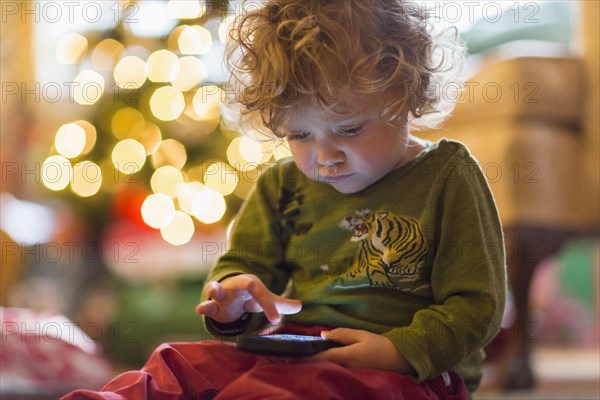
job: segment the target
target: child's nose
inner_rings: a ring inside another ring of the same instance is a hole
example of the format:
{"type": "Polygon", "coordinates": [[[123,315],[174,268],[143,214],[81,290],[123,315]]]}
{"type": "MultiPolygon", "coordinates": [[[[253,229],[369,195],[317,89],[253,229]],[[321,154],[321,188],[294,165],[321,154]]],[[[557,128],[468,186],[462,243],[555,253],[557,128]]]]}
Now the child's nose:
{"type": "Polygon", "coordinates": [[[337,164],[345,160],[345,156],[343,151],[333,143],[329,141],[321,141],[316,144],[317,164],[324,166],[329,166],[337,164]]]}

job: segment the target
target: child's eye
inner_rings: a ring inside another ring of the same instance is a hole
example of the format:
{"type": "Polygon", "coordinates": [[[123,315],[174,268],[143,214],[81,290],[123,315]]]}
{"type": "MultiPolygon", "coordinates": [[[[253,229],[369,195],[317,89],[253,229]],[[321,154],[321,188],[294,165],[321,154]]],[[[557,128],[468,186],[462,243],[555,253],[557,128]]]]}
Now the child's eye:
{"type": "Polygon", "coordinates": [[[348,128],[342,128],[335,131],[339,134],[346,136],[354,136],[358,134],[363,130],[364,126],[365,125],[361,125],[359,126],[348,128]]]}
{"type": "Polygon", "coordinates": [[[304,141],[308,139],[310,135],[310,132],[306,131],[300,131],[296,132],[291,132],[287,137],[289,142],[290,141],[304,141]]]}

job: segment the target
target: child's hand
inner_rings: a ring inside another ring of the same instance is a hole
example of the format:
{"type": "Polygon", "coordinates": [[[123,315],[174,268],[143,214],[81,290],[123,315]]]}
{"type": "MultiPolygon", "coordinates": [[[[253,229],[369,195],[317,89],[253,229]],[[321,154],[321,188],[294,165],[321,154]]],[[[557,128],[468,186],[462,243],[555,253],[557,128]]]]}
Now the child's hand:
{"type": "Polygon", "coordinates": [[[364,368],[388,370],[404,374],[409,374],[414,373],[414,369],[388,338],[384,336],[366,331],[346,328],[340,328],[330,331],[324,331],[320,333],[322,337],[344,344],[346,346],[333,348],[326,350],[308,358],[307,360],[312,361],[322,360],[329,361],[351,368],[364,368]]]}
{"type": "Polygon", "coordinates": [[[242,274],[227,278],[220,282],[210,282],[205,285],[204,289],[209,299],[199,304],[196,308],[196,312],[222,323],[232,322],[238,319],[246,312],[264,312],[271,323],[279,323],[281,314],[296,314],[302,309],[301,301],[282,297],[271,292],[257,276],[249,274],[242,274]]]}

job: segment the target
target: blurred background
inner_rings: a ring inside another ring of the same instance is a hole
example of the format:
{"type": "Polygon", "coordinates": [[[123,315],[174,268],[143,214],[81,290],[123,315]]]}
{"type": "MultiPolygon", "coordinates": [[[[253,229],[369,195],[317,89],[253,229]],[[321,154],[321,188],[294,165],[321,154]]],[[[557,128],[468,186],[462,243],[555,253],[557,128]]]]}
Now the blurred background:
{"type": "MultiPolygon", "coordinates": [[[[226,248],[227,231],[233,217],[267,164],[290,154],[285,143],[256,142],[222,126],[220,106],[226,76],[222,63],[227,27],[233,17],[256,5],[235,0],[45,1],[6,1],[1,2],[0,233],[1,237],[0,297],[2,332],[0,355],[0,396],[53,398],[74,388],[98,388],[117,372],[141,366],[155,346],[163,342],[207,339],[194,310],[208,269],[226,248]]],[[[435,20],[456,26],[468,48],[465,91],[457,94],[456,87],[439,88],[440,94],[456,104],[455,113],[438,132],[420,132],[423,138],[451,137],[465,142],[477,157],[493,189],[505,228],[511,294],[501,335],[489,346],[484,384],[476,398],[596,398],[600,397],[598,294],[600,263],[599,225],[600,215],[599,1],[419,1],[414,7],[427,7],[435,20]]]]}

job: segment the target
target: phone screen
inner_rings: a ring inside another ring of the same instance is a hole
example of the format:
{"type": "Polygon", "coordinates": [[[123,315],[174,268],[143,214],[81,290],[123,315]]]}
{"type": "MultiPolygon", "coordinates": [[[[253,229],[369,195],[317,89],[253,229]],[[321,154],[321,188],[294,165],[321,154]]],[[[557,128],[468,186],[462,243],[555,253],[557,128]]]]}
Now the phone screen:
{"type": "Polygon", "coordinates": [[[268,354],[286,356],[308,356],[333,347],[342,346],[338,343],[318,336],[312,336],[288,334],[273,334],[269,335],[247,336],[240,337],[237,341],[237,348],[243,351],[262,354],[268,354]]]}
{"type": "Polygon", "coordinates": [[[260,337],[265,339],[279,341],[294,341],[303,342],[322,341],[327,340],[319,336],[293,335],[295,334],[273,334],[269,335],[264,335],[260,337]]]}

